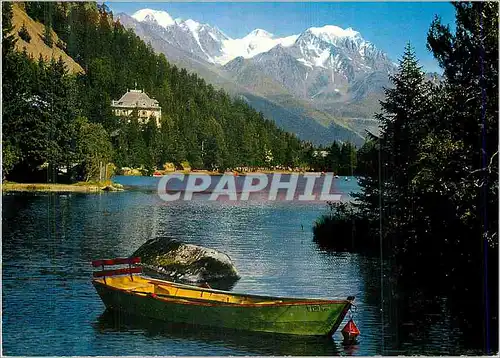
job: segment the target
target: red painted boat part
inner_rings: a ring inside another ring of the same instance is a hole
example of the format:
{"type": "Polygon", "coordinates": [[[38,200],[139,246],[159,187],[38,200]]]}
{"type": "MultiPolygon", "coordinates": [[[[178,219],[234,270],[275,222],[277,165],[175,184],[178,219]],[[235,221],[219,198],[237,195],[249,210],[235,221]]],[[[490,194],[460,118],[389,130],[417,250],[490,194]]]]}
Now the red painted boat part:
{"type": "Polygon", "coordinates": [[[129,258],[122,258],[108,259],[96,260],[92,261],[93,268],[94,267],[96,267],[108,265],[129,264],[129,265],[134,264],[140,263],[142,258],[138,257],[131,257],[129,258]]]}

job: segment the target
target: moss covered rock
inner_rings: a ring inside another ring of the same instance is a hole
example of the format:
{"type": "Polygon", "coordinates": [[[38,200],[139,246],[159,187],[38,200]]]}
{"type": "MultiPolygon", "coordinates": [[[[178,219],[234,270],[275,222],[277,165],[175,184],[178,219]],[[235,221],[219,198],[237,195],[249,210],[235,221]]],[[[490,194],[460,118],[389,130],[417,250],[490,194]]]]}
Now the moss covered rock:
{"type": "Polygon", "coordinates": [[[176,281],[191,283],[222,281],[236,282],[239,278],[237,271],[229,256],[216,250],[182,242],[173,238],[167,237],[159,237],[161,238],[150,239],[134,252],[132,256],[137,256],[141,257],[141,265],[147,270],[176,281]]]}

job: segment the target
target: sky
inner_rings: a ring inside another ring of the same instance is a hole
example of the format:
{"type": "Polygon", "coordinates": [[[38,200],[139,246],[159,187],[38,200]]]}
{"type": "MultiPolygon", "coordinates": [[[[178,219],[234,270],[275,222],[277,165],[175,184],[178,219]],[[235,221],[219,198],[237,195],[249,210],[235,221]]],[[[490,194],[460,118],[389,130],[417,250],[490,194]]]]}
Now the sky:
{"type": "Polygon", "coordinates": [[[426,47],[427,32],[435,15],[441,16],[442,22],[454,28],[454,7],[448,2],[301,2],[196,2],[105,2],[114,13],[124,12],[130,15],[140,9],[147,8],[166,11],[174,18],[191,19],[217,27],[232,38],[241,38],[258,27],[270,32],[277,36],[286,36],[300,33],[310,27],[320,27],[326,25],[334,25],[344,28],[350,27],[359,32],[364,39],[369,41],[386,53],[394,62],[400,59],[407,41],[411,43],[421,64],[425,71],[442,73],[437,63],[426,47]]]}

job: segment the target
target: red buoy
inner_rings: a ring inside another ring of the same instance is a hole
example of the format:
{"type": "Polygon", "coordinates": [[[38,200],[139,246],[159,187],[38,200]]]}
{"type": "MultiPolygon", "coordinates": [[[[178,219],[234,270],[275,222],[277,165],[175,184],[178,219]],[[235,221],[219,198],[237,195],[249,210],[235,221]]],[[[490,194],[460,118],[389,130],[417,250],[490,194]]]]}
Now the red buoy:
{"type": "Polygon", "coordinates": [[[356,342],[357,335],[358,337],[360,333],[360,331],[359,330],[352,319],[350,319],[342,330],[342,334],[344,338],[344,343],[347,344],[352,344],[356,342]]]}

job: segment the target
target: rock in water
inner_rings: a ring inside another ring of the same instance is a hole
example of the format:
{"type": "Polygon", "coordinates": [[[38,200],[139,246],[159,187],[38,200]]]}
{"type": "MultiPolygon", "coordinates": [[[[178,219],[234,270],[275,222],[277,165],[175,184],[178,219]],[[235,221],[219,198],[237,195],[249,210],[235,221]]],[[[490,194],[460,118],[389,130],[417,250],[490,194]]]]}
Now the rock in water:
{"type": "Polygon", "coordinates": [[[240,278],[237,271],[229,256],[216,250],[191,244],[187,244],[173,238],[165,237],[161,237],[149,240],[134,252],[132,256],[137,256],[141,257],[141,264],[147,272],[148,270],[172,280],[190,283],[217,282],[226,282],[222,285],[212,285],[212,287],[219,286],[230,287],[240,278]]]}
{"type": "Polygon", "coordinates": [[[119,187],[115,184],[111,185],[108,185],[102,188],[103,191],[110,191],[114,192],[118,191],[122,191],[124,190],[123,187],[119,187]]]}

